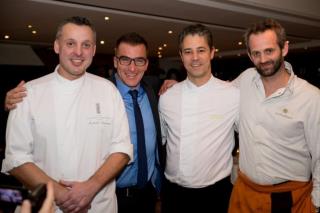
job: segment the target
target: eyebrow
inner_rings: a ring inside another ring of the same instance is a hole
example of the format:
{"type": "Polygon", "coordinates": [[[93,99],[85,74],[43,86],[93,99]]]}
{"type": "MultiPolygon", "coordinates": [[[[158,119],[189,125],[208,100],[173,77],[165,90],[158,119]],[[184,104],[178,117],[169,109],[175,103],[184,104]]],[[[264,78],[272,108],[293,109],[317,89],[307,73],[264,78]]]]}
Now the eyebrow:
{"type": "MultiPolygon", "coordinates": [[[[210,49],[210,48],[202,46],[198,46],[200,47],[196,47],[195,49],[210,49]]],[[[191,50],[194,48],[186,48],[182,49],[183,51],[187,50],[191,50]]]]}

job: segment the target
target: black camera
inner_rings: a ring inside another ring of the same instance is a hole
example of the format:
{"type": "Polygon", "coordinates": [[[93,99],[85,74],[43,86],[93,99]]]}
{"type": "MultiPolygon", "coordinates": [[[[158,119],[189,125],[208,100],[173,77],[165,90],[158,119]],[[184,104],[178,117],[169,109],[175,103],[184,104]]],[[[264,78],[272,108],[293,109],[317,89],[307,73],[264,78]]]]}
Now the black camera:
{"type": "Polygon", "coordinates": [[[27,199],[31,202],[32,208],[32,212],[38,212],[40,209],[45,199],[46,195],[46,184],[40,184],[32,191],[30,191],[22,187],[11,186],[7,185],[0,185],[0,206],[2,206],[6,208],[14,208],[18,205],[22,204],[23,200],[27,199]]]}

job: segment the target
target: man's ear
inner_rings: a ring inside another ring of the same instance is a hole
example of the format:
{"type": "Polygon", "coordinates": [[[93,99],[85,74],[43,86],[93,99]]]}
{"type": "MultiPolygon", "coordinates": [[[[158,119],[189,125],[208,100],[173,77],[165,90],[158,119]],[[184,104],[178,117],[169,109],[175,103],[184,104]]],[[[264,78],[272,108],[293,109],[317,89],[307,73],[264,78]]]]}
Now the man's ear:
{"type": "Polygon", "coordinates": [[[54,43],[54,50],[56,54],[59,54],[59,48],[60,50],[58,40],[55,40],[54,43]]]}
{"type": "Polygon", "coordinates": [[[247,52],[249,59],[250,57],[250,61],[252,61],[253,63],[250,52],[249,51],[247,52]]]}
{"type": "Polygon", "coordinates": [[[182,52],[180,50],[179,53],[182,63],[183,61],[182,52]]]}
{"type": "Polygon", "coordinates": [[[115,55],[113,58],[114,67],[117,69],[117,59],[115,55]]]}
{"type": "Polygon", "coordinates": [[[96,45],[94,45],[93,56],[95,55],[96,51],[96,45]]]}
{"type": "Polygon", "coordinates": [[[211,61],[214,57],[215,51],[215,48],[213,46],[211,49],[210,55],[211,61]]]}
{"type": "Polygon", "coordinates": [[[289,41],[285,41],[284,46],[282,50],[282,56],[284,57],[288,54],[289,48],[289,41]]]}

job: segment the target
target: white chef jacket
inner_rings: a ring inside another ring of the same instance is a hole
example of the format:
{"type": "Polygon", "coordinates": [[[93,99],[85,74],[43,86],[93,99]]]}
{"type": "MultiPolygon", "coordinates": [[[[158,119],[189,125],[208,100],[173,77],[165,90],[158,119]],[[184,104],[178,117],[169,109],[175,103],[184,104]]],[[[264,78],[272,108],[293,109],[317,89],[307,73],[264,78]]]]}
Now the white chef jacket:
{"type": "Polygon", "coordinates": [[[239,103],[239,91],[229,83],[220,80],[211,76],[210,80],[202,86],[196,86],[188,79],[176,84],[160,97],[159,104],[159,109],[162,128],[163,142],[166,141],[167,159],[165,173],[167,179],[182,186],[192,188],[202,188],[213,184],[231,174],[232,164],[232,150],[234,146],[234,125],[237,119],[239,103]]]}
{"type": "MultiPolygon", "coordinates": [[[[118,91],[111,82],[100,77],[87,73],[77,80],[70,81],[60,76],[57,72],[58,66],[55,72],[27,83],[27,97],[11,111],[8,118],[6,139],[7,141],[5,157],[2,166],[2,172],[7,172],[16,167],[28,162],[34,163],[48,175],[56,180],[84,181],[91,177],[104,162],[110,154],[117,152],[127,153],[132,160],[132,146],[130,140],[127,117],[122,99],[118,91]]],[[[92,202],[91,212],[117,212],[117,205],[115,193],[115,181],[112,181],[99,192],[92,202]]]]}
{"type": "Polygon", "coordinates": [[[255,68],[251,68],[243,72],[233,83],[239,87],[241,96],[240,109],[239,134],[240,146],[240,157],[239,162],[240,170],[254,182],[263,185],[275,184],[290,180],[295,181],[309,181],[312,176],[313,180],[313,190],[312,194],[313,202],[316,206],[320,207],[320,90],[304,80],[297,77],[294,73],[290,64],[285,62],[286,69],[291,75],[287,86],[279,89],[268,97],[265,97],[265,92],[261,78],[255,68]]]}

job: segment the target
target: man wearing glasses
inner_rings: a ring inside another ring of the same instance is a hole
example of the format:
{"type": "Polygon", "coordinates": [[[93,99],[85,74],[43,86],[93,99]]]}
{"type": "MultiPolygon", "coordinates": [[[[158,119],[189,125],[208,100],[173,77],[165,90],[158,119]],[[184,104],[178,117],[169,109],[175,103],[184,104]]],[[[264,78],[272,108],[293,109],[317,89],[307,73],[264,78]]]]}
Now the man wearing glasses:
{"type": "MultiPolygon", "coordinates": [[[[117,184],[116,191],[118,203],[118,213],[124,213],[129,212],[150,213],[155,212],[155,207],[158,195],[160,191],[160,183],[163,172],[163,163],[160,167],[160,162],[165,162],[161,154],[164,149],[161,144],[161,134],[157,99],[152,88],[143,81],[143,77],[148,67],[147,51],[148,47],[147,43],[144,38],[136,33],[128,33],[120,37],[116,43],[114,61],[114,66],[117,72],[112,75],[110,80],[115,84],[119,91],[124,102],[129,122],[130,136],[134,149],[134,158],[132,162],[126,166],[122,172],[118,177],[116,183],[117,184]],[[134,103],[133,93],[136,93],[136,102],[139,106],[143,120],[140,124],[136,122],[135,108],[134,103]],[[144,151],[145,155],[143,158],[138,144],[141,140],[141,135],[144,135],[144,151]],[[144,167],[144,175],[140,175],[140,167],[144,167]],[[143,133],[138,130],[138,126],[142,124],[143,133]]],[[[6,109],[10,110],[16,107],[16,103],[20,102],[25,95],[24,83],[20,83],[17,87],[9,91],[6,96],[5,105],[6,109]]]]}
{"type": "Polygon", "coordinates": [[[111,78],[120,92],[124,102],[129,122],[131,140],[134,147],[134,159],[132,163],[127,165],[121,174],[117,179],[117,186],[116,191],[118,202],[118,213],[134,212],[149,213],[155,212],[155,206],[157,198],[157,194],[160,190],[160,180],[163,173],[159,163],[163,161],[161,155],[162,150],[160,125],[157,104],[157,99],[154,92],[150,86],[145,83],[142,78],[148,67],[147,51],[148,47],[147,43],[144,38],[136,33],[129,33],[122,36],[117,40],[116,44],[114,60],[114,67],[118,70],[111,78]],[[135,114],[134,103],[132,91],[136,91],[137,95],[137,101],[141,111],[143,123],[145,150],[146,156],[142,158],[142,155],[139,144],[139,138],[143,133],[139,132],[135,114]],[[147,174],[145,178],[139,176],[141,165],[146,164],[147,170],[147,174]]]}

